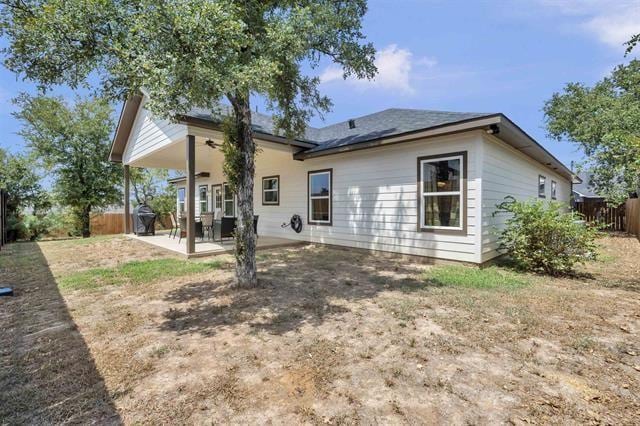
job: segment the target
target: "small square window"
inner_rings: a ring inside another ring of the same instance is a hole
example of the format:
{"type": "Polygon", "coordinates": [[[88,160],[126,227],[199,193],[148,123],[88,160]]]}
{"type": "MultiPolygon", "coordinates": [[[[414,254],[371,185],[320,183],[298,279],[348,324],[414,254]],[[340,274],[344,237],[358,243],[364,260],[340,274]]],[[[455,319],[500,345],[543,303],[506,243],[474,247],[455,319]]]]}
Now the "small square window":
{"type": "Polygon", "coordinates": [[[263,193],[262,202],[263,205],[279,205],[279,191],[280,187],[279,182],[279,176],[271,176],[267,177],[262,177],[262,189],[263,193]]]}

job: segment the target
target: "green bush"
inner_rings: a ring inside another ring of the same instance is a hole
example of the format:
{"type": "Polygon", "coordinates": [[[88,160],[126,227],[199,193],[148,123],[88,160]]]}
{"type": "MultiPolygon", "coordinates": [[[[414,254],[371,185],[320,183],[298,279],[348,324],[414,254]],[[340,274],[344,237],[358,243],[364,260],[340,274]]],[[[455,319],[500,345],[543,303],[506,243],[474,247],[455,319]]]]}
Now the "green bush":
{"type": "Polygon", "coordinates": [[[500,236],[500,249],[505,252],[522,268],[526,270],[540,272],[552,275],[560,275],[572,272],[576,264],[585,262],[596,257],[596,245],[595,240],[598,235],[598,228],[585,224],[578,213],[568,211],[565,204],[557,202],[530,201],[526,202],[516,200],[512,197],[506,197],[504,202],[497,206],[498,210],[494,214],[510,214],[505,223],[505,227],[500,236]]]}
{"type": "Polygon", "coordinates": [[[51,221],[48,217],[39,215],[28,214],[23,217],[24,233],[20,238],[27,239],[33,241],[37,240],[48,234],[51,226],[52,225],[51,221]]]}

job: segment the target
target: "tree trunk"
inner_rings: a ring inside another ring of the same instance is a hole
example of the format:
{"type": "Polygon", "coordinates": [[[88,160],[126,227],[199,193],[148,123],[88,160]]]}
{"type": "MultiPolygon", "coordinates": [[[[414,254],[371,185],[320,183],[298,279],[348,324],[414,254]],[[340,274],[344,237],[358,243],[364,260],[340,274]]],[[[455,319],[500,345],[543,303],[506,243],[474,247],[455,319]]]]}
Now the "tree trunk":
{"type": "Polygon", "coordinates": [[[239,170],[237,170],[237,177],[236,194],[238,203],[237,226],[235,237],[236,249],[236,276],[238,286],[248,288],[257,287],[256,258],[256,235],[254,229],[254,206],[253,199],[255,164],[255,144],[253,138],[251,126],[251,112],[248,96],[236,97],[233,102],[237,147],[241,158],[239,170]]]}
{"type": "Polygon", "coordinates": [[[91,236],[90,229],[90,221],[91,207],[84,207],[81,213],[81,222],[82,230],[81,228],[83,238],[88,238],[91,236]]]}

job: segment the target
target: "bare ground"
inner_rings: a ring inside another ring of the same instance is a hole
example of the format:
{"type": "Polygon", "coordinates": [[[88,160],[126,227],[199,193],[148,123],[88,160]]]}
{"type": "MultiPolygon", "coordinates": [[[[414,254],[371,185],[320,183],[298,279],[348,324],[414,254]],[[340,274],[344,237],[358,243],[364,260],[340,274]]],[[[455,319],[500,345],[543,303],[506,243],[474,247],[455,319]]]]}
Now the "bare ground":
{"type": "Polygon", "coordinates": [[[488,289],[437,286],[424,280],[424,271],[432,267],[394,258],[312,245],[259,252],[261,288],[252,290],[231,289],[232,259],[220,270],[139,285],[108,286],[95,290],[58,290],[55,279],[86,268],[114,266],[140,254],[149,259],[170,255],[138,242],[118,237],[93,240],[14,244],[0,254],[1,283],[10,283],[17,289],[15,298],[0,300],[0,423],[236,423],[419,424],[423,423],[482,424],[508,423],[521,424],[640,424],[640,243],[631,237],[612,236],[602,239],[603,260],[588,265],[580,276],[572,278],[527,277],[531,284],[523,287],[488,289]]]}

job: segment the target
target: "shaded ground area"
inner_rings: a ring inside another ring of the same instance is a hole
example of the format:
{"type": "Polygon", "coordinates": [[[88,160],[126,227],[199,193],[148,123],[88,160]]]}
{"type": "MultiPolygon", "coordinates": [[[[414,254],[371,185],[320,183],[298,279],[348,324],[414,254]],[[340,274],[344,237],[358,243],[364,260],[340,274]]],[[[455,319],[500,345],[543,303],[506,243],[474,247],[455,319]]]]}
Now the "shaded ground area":
{"type": "Polygon", "coordinates": [[[0,424],[45,424],[66,422],[85,423],[119,424],[121,421],[112,400],[83,337],[78,331],[67,306],[57,287],[38,245],[31,243],[16,243],[0,253],[0,286],[10,285],[15,288],[16,297],[0,298],[0,424]]]}
{"type": "Polygon", "coordinates": [[[0,417],[10,422],[85,421],[139,423],[265,423],[393,424],[440,423],[592,423],[639,424],[640,415],[640,244],[633,238],[612,235],[602,240],[602,260],[591,264],[576,278],[555,279],[514,273],[498,267],[482,271],[460,267],[427,266],[398,258],[313,246],[259,252],[261,288],[251,291],[231,289],[232,258],[220,257],[208,266],[174,265],[170,275],[157,274],[149,283],[136,278],[148,264],[122,266],[131,255],[146,249],[145,259],[167,256],[135,241],[115,237],[86,242],[49,242],[37,244],[16,244],[0,255],[0,267],[10,270],[19,296],[3,304],[1,339],[12,343],[2,347],[3,367],[0,383],[0,417]],[[34,340],[31,333],[61,324],[54,339],[46,332],[34,340]],[[49,268],[63,285],[61,297],[49,268]]]}

